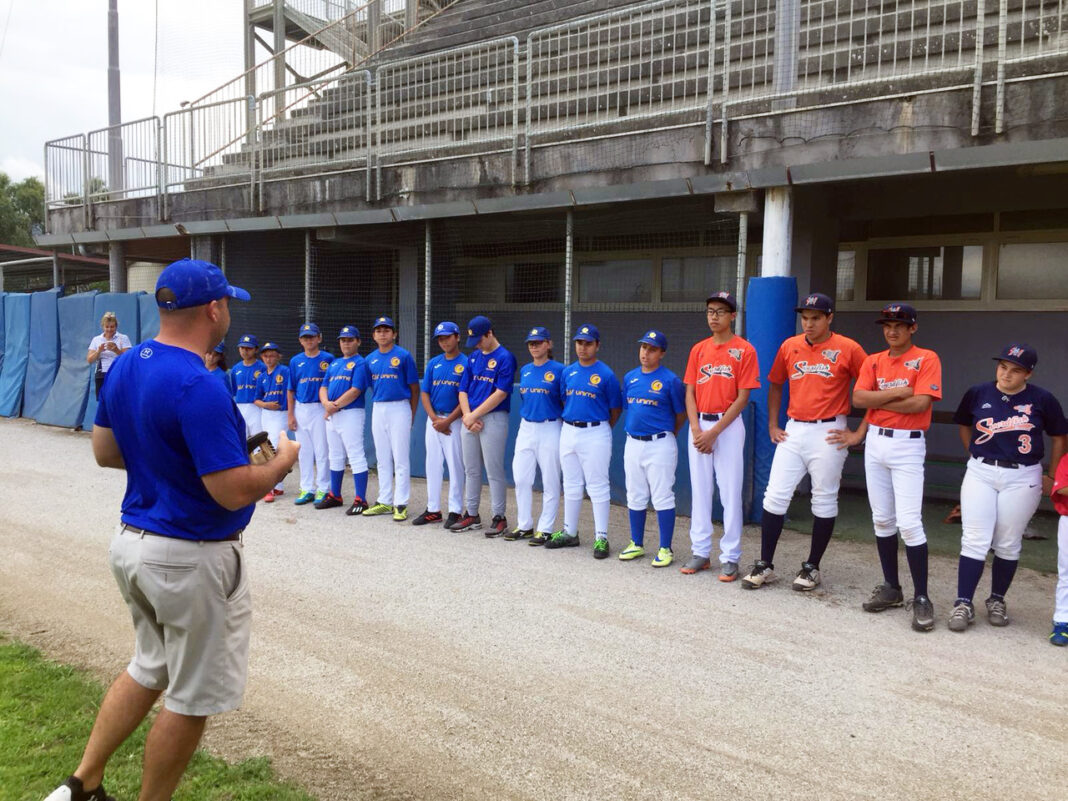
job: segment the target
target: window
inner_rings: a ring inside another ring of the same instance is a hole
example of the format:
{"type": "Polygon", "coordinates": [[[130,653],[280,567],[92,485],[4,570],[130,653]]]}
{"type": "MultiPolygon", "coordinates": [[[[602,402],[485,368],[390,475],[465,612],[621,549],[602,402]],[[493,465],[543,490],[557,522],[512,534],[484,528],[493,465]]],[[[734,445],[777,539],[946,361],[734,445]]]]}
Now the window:
{"type": "Polygon", "coordinates": [[[734,288],[737,265],[737,255],[725,256],[704,257],[663,258],[662,263],[661,288],[661,301],[665,303],[703,301],[713,292],[726,288],[734,288]]]}
{"type": "Polygon", "coordinates": [[[654,267],[652,260],[640,259],[636,260],[617,260],[598,262],[586,262],[579,265],[579,303],[611,302],[622,303],[648,303],[652,301],[654,267]]]}
{"type": "Polygon", "coordinates": [[[505,278],[505,301],[509,303],[562,303],[564,280],[562,263],[517,263],[508,265],[505,278]]]}
{"type": "Polygon", "coordinates": [[[983,249],[981,245],[938,247],[873,248],[868,251],[867,268],[867,300],[958,299],[978,299],[981,295],[983,249]]]}
{"type": "Polygon", "coordinates": [[[855,294],[856,252],[852,250],[841,250],[838,254],[836,289],[836,301],[854,301],[855,294]]]}
{"type": "Polygon", "coordinates": [[[1053,243],[1020,243],[1002,244],[999,249],[997,292],[998,299],[1059,299],[1068,298],[1068,272],[1064,269],[1068,261],[1068,242],[1053,243]]]}

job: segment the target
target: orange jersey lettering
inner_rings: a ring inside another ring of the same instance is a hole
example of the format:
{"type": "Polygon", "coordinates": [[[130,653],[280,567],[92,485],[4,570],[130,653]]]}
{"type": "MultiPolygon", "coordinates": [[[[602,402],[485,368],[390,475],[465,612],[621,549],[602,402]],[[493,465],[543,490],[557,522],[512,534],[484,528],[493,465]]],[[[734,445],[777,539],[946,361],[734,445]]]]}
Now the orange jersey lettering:
{"type": "MultiPolygon", "coordinates": [[[[929,395],[934,401],[942,398],[942,370],[939,357],[932,351],[913,346],[906,353],[892,358],[887,350],[868,356],[863,363],[855,388],[864,391],[876,391],[908,386],[912,388],[914,396],[929,395]]],[[[927,430],[931,424],[932,408],[928,407],[926,411],[920,413],[904,414],[885,409],[871,409],[867,417],[871,425],[904,430],[927,430]]]]}
{"type": "Polygon", "coordinates": [[[825,342],[811,345],[803,334],[785,340],[777,353],[768,376],[769,381],[776,384],[789,383],[789,397],[788,416],[797,420],[818,420],[849,413],[851,406],[849,387],[852,380],[858,377],[867,354],[856,341],[833,332],[825,342]]]}
{"type": "Polygon", "coordinates": [[[725,344],[717,344],[711,336],[695,345],[691,350],[683,383],[694,386],[697,410],[704,413],[722,413],[737,399],[740,390],[759,388],[759,367],[756,353],[752,345],[736,335],[725,344]]]}

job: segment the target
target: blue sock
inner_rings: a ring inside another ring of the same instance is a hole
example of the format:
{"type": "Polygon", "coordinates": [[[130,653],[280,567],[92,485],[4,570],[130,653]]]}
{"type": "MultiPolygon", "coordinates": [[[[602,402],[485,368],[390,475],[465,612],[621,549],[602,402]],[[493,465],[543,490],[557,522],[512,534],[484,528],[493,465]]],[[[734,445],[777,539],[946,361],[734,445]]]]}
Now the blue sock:
{"type": "Polygon", "coordinates": [[[963,556],[959,556],[957,602],[964,601],[971,603],[973,599],[975,591],[983,573],[986,561],[963,556]]]}
{"type": "Polygon", "coordinates": [[[330,475],[331,494],[337,497],[341,497],[342,487],[342,482],[344,474],[344,470],[337,471],[331,470],[330,475]]]}
{"type": "Polygon", "coordinates": [[[1011,584],[1019,562],[1015,560],[1006,560],[996,555],[993,560],[992,570],[991,593],[991,597],[1003,601],[1006,594],[1011,584]]]}
{"type": "Polygon", "coordinates": [[[913,582],[914,596],[926,596],[928,592],[928,546],[926,542],[915,546],[906,546],[906,556],[913,582]]]}
{"type": "Polygon", "coordinates": [[[660,510],[656,512],[659,530],[660,542],[660,547],[663,548],[671,549],[676,516],[676,510],[674,508],[666,510],[660,510]]]}
{"type": "Polygon", "coordinates": [[[898,563],[898,537],[896,533],[888,537],[876,536],[876,543],[885,582],[895,589],[900,589],[898,563]]]}
{"type": "Polygon", "coordinates": [[[644,530],[647,514],[647,509],[636,510],[632,509],[628,509],[631,533],[631,540],[637,545],[642,546],[644,542],[644,530]]]}
{"type": "Polygon", "coordinates": [[[355,493],[359,498],[366,499],[366,493],[368,481],[368,471],[366,470],[361,472],[354,474],[355,493]]]}

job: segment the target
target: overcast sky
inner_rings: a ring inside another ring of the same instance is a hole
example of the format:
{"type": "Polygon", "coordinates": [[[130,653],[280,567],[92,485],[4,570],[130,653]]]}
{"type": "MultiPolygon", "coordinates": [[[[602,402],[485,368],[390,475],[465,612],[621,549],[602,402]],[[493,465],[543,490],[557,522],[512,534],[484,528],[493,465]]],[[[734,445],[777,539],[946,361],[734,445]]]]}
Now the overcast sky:
{"type": "MultiPolygon", "coordinates": [[[[17,181],[32,175],[43,177],[43,148],[46,141],[107,126],[107,0],[0,0],[0,169],[17,181]]],[[[243,72],[242,41],[243,0],[158,0],[159,14],[158,73],[154,96],[153,81],[156,0],[119,0],[120,67],[122,72],[122,117],[125,122],[178,109],[180,102],[203,94],[243,72]]]]}

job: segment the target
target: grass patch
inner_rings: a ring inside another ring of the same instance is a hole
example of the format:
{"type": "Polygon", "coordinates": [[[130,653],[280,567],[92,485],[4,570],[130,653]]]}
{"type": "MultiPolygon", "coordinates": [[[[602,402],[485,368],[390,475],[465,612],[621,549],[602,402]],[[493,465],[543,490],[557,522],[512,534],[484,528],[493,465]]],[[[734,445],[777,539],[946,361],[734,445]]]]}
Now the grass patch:
{"type": "MultiPolygon", "coordinates": [[[[77,766],[105,688],[79,670],[45,660],[38,651],[0,634],[0,801],[41,801],[77,766]]],[[[292,784],[277,781],[267,757],[251,758],[233,766],[202,751],[197,751],[173,798],[178,801],[313,801],[312,797],[292,784]]],[[[121,801],[132,801],[139,792],[143,746],[152,715],[111,758],[105,779],[107,791],[121,801]]]]}

